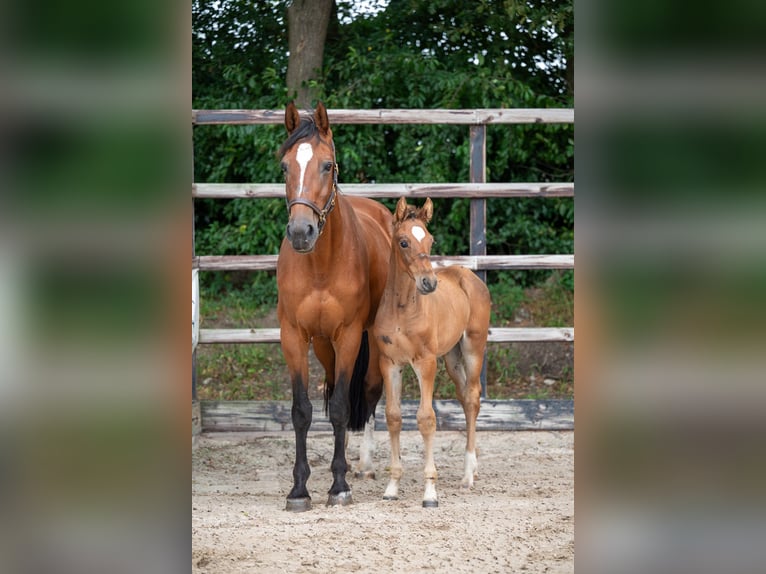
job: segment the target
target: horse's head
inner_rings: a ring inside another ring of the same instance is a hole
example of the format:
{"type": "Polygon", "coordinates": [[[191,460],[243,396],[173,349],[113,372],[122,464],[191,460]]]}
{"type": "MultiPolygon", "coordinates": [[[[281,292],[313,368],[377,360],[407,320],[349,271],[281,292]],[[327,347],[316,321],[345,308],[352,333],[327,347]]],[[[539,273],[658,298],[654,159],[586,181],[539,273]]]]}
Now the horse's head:
{"type": "Polygon", "coordinates": [[[295,250],[302,253],[307,253],[313,250],[325,224],[327,217],[335,205],[338,172],[331,131],[325,106],[320,102],[311,118],[301,119],[296,106],[292,102],[286,107],[285,124],[289,137],[280,148],[281,164],[286,184],[286,195],[289,218],[285,235],[295,250]]]}
{"type": "Polygon", "coordinates": [[[429,294],[437,288],[437,279],[430,261],[430,252],[433,242],[433,237],[427,230],[426,226],[431,219],[433,212],[433,207],[430,197],[420,209],[408,205],[403,197],[398,201],[394,215],[394,221],[392,247],[398,255],[399,263],[416,283],[417,290],[422,294],[429,294]]]}

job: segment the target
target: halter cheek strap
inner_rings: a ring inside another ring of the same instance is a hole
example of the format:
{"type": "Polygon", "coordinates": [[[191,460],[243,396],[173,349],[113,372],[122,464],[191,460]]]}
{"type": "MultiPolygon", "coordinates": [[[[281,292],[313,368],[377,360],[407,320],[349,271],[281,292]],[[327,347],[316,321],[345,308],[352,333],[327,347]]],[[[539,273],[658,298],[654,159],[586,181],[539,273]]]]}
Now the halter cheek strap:
{"type": "Polygon", "coordinates": [[[336,204],[337,184],[339,168],[335,158],[335,150],[333,141],[332,145],[333,151],[333,178],[331,194],[323,209],[320,210],[316,204],[304,198],[299,197],[292,200],[287,203],[288,215],[293,206],[297,204],[304,205],[308,207],[318,215],[318,232],[321,236],[328,214],[332,211],[336,204]]]}
{"type": "Polygon", "coordinates": [[[334,207],[336,202],[337,182],[338,167],[336,162],[333,167],[334,172],[332,190],[329,198],[323,209],[319,209],[316,204],[304,198],[296,198],[288,202],[287,207],[289,213],[292,207],[297,204],[304,205],[312,209],[318,215],[318,231],[321,235],[327,217],[334,207]]]}

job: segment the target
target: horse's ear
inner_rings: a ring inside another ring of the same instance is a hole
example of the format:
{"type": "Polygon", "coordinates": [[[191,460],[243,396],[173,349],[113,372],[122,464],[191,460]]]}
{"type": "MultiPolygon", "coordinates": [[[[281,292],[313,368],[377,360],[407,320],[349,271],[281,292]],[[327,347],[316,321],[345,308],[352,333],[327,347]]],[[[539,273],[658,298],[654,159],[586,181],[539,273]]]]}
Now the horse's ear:
{"type": "Polygon", "coordinates": [[[405,220],[407,213],[407,205],[405,197],[402,197],[398,200],[394,214],[394,220],[396,223],[400,223],[405,220]]]}
{"type": "Polygon", "coordinates": [[[327,136],[329,128],[329,122],[327,113],[326,108],[320,100],[317,105],[314,114],[315,123],[323,137],[327,136]]]}
{"type": "Polygon", "coordinates": [[[300,124],[300,115],[293,101],[292,101],[287,104],[285,115],[285,126],[289,136],[300,124]]]}
{"type": "Polygon", "coordinates": [[[426,201],[419,211],[419,218],[423,220],[427,224],[429,223],[432,217],[433,213],[433,205],[431,199],[427,197],[426,201]]]}

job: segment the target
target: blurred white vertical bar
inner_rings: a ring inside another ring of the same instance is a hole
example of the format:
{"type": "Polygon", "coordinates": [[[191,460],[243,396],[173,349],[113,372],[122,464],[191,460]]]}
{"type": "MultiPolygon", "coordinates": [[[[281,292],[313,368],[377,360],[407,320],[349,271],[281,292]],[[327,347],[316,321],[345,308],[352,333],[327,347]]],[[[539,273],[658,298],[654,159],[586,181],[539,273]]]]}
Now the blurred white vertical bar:
{"type": "Polygon", "coordinates": [[[22,371],[21,364],[24,354],[24,328],[22,319],[25,315],[25,302],[22,295],[23,268],[22,259],[13,248],[14,241],[5,234],[0,243],[0,404],[8,413],[12,413],[21,400],[20,394],[23,390],[22,371]]]}

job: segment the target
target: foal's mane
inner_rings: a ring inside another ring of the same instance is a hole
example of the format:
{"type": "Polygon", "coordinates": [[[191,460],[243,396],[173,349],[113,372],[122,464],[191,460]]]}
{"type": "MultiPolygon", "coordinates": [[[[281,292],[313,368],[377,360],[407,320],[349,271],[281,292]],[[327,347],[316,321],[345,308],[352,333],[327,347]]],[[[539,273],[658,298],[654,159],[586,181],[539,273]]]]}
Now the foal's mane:
{"type": "Polygon", "coordinates": [[[394,220],[394,228],[399,226],[406,221],[411,220],[423,220],[421,212],[421,208],[416,207],[408,204],[404,217],[400,220],[394,220]]]}
{"type": "Polygon", "coordinates": [[[303,117],[299,125],[288,137],[286,141],[282,144],[277,153],[280,158],[299,141],[303,139],[310,138],[321,139],[319,136],[319,129],[316,124],[312,115],[308,117],[303,117]]]}

